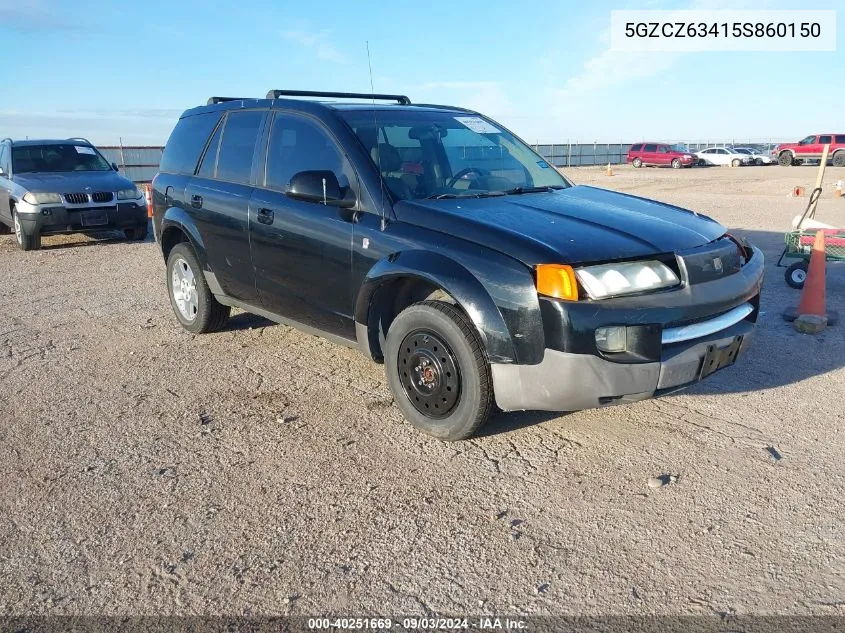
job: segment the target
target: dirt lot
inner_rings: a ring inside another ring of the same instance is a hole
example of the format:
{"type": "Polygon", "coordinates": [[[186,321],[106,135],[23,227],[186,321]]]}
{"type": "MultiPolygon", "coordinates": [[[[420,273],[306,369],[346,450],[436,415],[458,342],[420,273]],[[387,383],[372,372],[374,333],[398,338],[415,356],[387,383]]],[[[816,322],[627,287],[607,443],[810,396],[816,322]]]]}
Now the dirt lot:
{"type": "MultiPolygon", "coordinates": [[[[498,416],[477,439],[450,445],[425,437],[405,424],[390,397],[381,368],[352,350],[240,313],[224,333],[195,337],[178,328],[164,291],[162,261],[155,244],[51,237],[40,252],[21,253],[7,234],[0,241],[0,614],[372,614],[693,614],[736,613],[845,614],[845,473],[842,468],[845,445],[845,325],[813,337],[797,334],[779,318],[782,308],[798,299],[774,264],[790,221],[807,201],[789,197],[794,185],[812,186],[815,168],[622,169],[611,178],[598,168],[568,170],[572,179],[672,202],[712,215],[762,246],[769,263],[758,339],[741,362],[682,394],[628,406],[560,415],[528,413],[498,416]],[[664,474],[678,477],[669,485],[651,489],[648,479],[664,474]]],[[[845,265],[828,267],[828,304],[845,315],[845,265]]],[[[818,217],[845,226],[845,199],[833,199],[828,185],[818,217]]],[[[826,181],[845,179],[845,169],[832,169],[826,181]]]]}

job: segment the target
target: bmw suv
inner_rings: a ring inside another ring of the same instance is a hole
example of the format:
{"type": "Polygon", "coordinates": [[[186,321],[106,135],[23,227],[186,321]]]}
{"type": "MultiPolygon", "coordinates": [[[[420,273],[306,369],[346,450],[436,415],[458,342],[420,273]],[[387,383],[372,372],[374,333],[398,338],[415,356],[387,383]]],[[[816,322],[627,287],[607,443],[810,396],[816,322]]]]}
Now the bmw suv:
{"type": "Polygon", "coordinates": [[[142,240],[147,237],[148,223],[147,205],[143,193],[129,180],[119,174],[116,165],[109,163],[96,147],[84,139],[15,141],[6,138],[0,145],[0,227],[13,228],[19,246],[24,250],[40,249],[42,235],[110,230],[122,230],[129,240],[142,240]]]}
{"type": "Polygon", "coordinates": [[[169,139],[153,187],[153,224],[166,268],[166,288],[176,320],[192,334],[222,330],[233,306],[354,347],[383,366],[396,404],[413,426],[444,440],[457,440],[475,433],[496,404],[503,411],[530,409],[568,411],[636,401],[682,388],[734,363],[752,340],[759,309],[764,257],[759,249],[729,234],[717,221],[698,213],[638,197],[573,183],[502,125],[474,111],[451,106],[414,104],[405,96],[273,90],[264,98],[215,98],[182,114],[169,139]]]}

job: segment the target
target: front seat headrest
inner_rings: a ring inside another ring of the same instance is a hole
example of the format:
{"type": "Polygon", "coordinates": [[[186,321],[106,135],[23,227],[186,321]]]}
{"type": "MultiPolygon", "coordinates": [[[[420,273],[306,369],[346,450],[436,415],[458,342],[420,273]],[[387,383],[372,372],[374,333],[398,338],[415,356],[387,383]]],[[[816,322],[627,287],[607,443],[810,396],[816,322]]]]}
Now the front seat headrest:
{"type": "Polygon", "coordinates": [[[385,143],[380,143],[371,149],[371,155],[372,159],[379,168],[381,172],[390,172],[399,171],[401,167],[401,157],[397,149],[392,145],[385,143]]]}

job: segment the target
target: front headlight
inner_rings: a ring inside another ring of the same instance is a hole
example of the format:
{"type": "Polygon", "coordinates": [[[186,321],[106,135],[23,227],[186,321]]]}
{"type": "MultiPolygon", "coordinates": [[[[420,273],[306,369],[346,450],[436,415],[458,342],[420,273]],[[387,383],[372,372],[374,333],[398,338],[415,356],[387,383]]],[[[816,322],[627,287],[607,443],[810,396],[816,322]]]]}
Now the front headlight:
{"type": "Polygon", "coordinates": [[[23,197],[23,201],[32,204],[61,204],[62,201],[60,195],[56,193],[41,193],[27,192],[23,197]]]}
{"type": "Polygon", "coordinates": [[[141,197],[141,193],[138,188],[134,187],[133,188],[121,190],[117,192],[118,200],[136,200],[141,197]]]}
{"type": "Polygon", "coordinates": [[[592,299],[601,299],[614,296],[631,294],[672,287],[680,284],[679,278],[668,266],[658,261],[637,261],[584,267],[575,270],[576,276],[592,299]]]}

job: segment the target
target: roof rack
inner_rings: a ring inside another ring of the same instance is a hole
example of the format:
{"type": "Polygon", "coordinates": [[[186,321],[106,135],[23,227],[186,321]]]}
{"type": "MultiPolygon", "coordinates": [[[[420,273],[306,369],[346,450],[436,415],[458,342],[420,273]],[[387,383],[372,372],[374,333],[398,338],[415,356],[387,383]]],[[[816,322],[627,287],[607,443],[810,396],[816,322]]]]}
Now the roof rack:
{"type": "Polygon", "coordinates": [[[219,104],[220,103],[232,101],[245,100],[250,98],[232,97],[228,97],[212,96],[207,101],[207,105],[219,104]]]}
{"type": "Polygon", "coordinates": [[[8,141],[11,143],[15,142],[9,137],[7,137],[0,140],[0,143],[7,141],[8,141]]]}
{"type": "Polygon", "coordinates": [[[83,137],[71,137],[67,140],[76,141],[82,141],[88,144],[89,145],[93,145],[89,140],[83,137]]]}
{"type": "Polygon", "coordinates": [[[347,98],[373,100],[372,99],[380,100],[395,101],[402,105],[410,105],[411,101],[407,96],[401,95],[362,93],[328,92],[312,91],[281,90],[269,90],[265,98],[272,99],[276,99],[285,96],[317,97],[347,98]]]}

